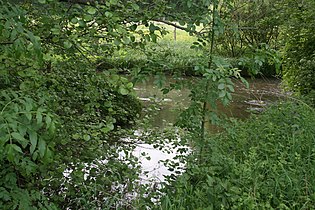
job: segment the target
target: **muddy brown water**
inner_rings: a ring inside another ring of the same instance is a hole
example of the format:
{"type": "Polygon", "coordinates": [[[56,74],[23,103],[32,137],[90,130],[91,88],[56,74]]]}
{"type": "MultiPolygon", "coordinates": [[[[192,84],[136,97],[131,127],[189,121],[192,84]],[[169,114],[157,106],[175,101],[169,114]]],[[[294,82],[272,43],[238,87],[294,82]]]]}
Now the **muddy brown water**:
{"type": "MultiPolygon", "coordinates": [[[[244,84],[238,81],[234,81],[235,85],[235,91],[232,95],[233,99],[231,103],[227,107],[219,106],[219,110],[228,116],[243,119],[247,118],[252,113],[261,112],[267,106],[279,100],[284,95],[280,87],[281,80],[270,78],[260,78],[258,79],[246,79],[249,83],[249,88],[247,89],[244,84]]],[[[189,97],[189,89],[173,90],[164,96],[159,89],[154,84],[154,80],[152,79],[144,83],[140,83],[135,86],[136,93],[145,106],[146,105],[153,101],[159,101],[160,103],[159,109],[157,114],[153,120],[153,125],[160,127],[164,127],[166,124],[175,122],[181,110],[188,107],[190,102],[189,97]]],[[[185,80],[191,80],[195,78],[186,77],[185,80]]],[[[168,77],[167,82],[172,81],[172,79],[168,77]]]]}

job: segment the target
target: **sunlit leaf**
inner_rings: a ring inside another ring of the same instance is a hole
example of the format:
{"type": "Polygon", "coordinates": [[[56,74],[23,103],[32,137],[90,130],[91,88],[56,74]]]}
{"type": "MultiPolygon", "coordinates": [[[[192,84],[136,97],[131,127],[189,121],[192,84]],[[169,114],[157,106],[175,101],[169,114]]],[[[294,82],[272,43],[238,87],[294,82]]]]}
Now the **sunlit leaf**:
{"type": "Polygon", "coordinates": [[[124,87],[120,87],[119,89],[119,93],[123,95],[125,95],[129,94],[129,90],[124,87]]]}
{"type": "Polygon", "coordinates": [[[96,13],[96,9],[93,7],[89,7],[87,11],[88,13],[92,15],[96,13]]]}
{"type": "Polygon", "coordinates": [[[91,136],[90,138],[90,135],[84,134],[83,137],[84,140],[86,141],[90,140],[91,136]]]}

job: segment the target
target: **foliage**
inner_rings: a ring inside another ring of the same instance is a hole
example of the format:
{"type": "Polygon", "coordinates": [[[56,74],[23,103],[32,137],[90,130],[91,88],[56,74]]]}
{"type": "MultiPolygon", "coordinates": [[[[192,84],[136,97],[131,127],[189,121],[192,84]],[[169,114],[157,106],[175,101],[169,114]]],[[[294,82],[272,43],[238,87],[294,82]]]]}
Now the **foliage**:
{"type": "Polygon", "coordinates": [[[314,11],[315,5],[314,1],[303,1],[299,3],[288,1],[288,14],[290,14],[288,17],[290,24],[286,25],[285,32],[284,30],[286,43],[285,56],[285,60],[283,73],[286,84],[292,89],[297,91],[303,94],[309,93],[310,91],[315,89],[314,76],[314,66],[315,50],[314,45],[315,37],[313,32],[314,18],[314,11]]]}
{"type": "Polygon", "coordinates": [[[296,102],[286,102],[270,108],[260,116],[253,116],[250,120],[243,122],[236,121],[233,126],[227,128],[226,133],[209,136],[204,144],[204,151],[201,155],[202,159],[196,165],[195,156],[192,156],[187,166],[186,172],[170,185],[161,201],[161,209],[250,209],[273,208],[277,209],[312,208],[315,202],[313,185],[314,163],[314,138],[315,134],[313,128],[315,110],[302,103],[296,102]]]}
{"type": "MultiPolygon", "coordinates": [[[[85,25],[92,22],[88,14],[93,15],[95,11],[92,6],[72,5],[56,1],[49,1],[46,5],[41,2],[24,2],[14,5],[4,1],[0,10],[1,17],[0,26],[1,33],[0,38],[1,53],[0,78],[1,104],[0,102],[1,175],[4,179],[0,183],[0,204],[2,209],[14,209],[95,208],[99,207],[114,208],[131,205],[132,201],[126,197],[128,193],[132,193],[141,189],[134,180],[138,177],[137,160],[129,153],[133,148],[132,144],[123,144],[118,141],[126,132],[119,129],[130,127],[141,110],[141,106],[132,94],[133,85],[125,78],[110,72],[99,73],[89,61],[87,54],[82,54],[82,47],[92,50],[98,49],[91,43],[96,40],[92,27],[85,25]],[[79,18],[84,26],[76,25],[73,15],[79,15],[78,11],[83,11],[89,20],[79,18]],[[119,157],[121,153],[126,153],[125,157],[119,157]]],[[[129,33],[123,30],[118,33],[107,37],[111,40],[123,33],[129,33]]],[[[114,43],[110,43],[113,48],[120,46],[114,43]]],[[[115,27],[121,24],[117,19],[115,27]]],[[[105,52],[109,53],[111,49],[106,49],[105,52]]]]}
{"type": "Polygon", "coordinates": [[[261,75],[268,77],[275,76],[276,74],[280,74],[281,62],[279,53],[275,50],[271,49],[268,45],[262,44],[261,43],[260,48],[255,49],[251,52],[249,53],[245,53],[242,57],[238,59],[238,67],[243,70],[242,73],[244,75],[256,76],[261,75]]]}
{"type": "Polygon", "coordinates": [[[49,208],[48,199],[43,196],[38,188],[33,188],[33,186],[37,186],[39,181],[42,181],[42,177],[47,171],[48,164],[52,162],[52,152],[54,149],[54,145],[57,121],[56,116],[51,113],[43,103],[43,101],[39,102],[35,102],[32,98],[20,92],[15,92],[8,90],[2,90],[0,93],[0,132],[1,140],[0,145],[1,155],[0,159],[1,165],[1,181],[0,194],[1,199],[0,204],[1,208],[10,209],[20,208],[18,209],[45,208],[49,208]]]}
{"type": "Polygon", "coordinates": [[[269,77],[279,74],[280,56],[275,52],[281,48],[281,43],[279,36],[284,20],[279,14],[283,9],[281,7],[283,3],[282,1],[249,1],[238,0],[232,2],[231,5],[232,9],[226,11],[222,8],[224,15],[223,21],[225,22],[224,32],[223,30],[224,36],[221,36],[216,46],[217,50],[220,55],[236,59],[240,65],[243,75],[261,75],[269,77]]]}
{"type": "Polygon", "coordinates": [[[242,54],[251,47],[254,48],[258,48],[260,45],[265,44],[277,49],[278,47],[279,26],[283,23],[283,19],[279,17],[279,6],[284,2],[278,1],[249,1],[238,0],[233,2],[233,9],[230,13],[226,14],[230,21],[227,22],[228,26],[225,32],[225,36],[221,38],[222,50],[227,50],[227,55],[234,57],[243,55],[242,54]]]}

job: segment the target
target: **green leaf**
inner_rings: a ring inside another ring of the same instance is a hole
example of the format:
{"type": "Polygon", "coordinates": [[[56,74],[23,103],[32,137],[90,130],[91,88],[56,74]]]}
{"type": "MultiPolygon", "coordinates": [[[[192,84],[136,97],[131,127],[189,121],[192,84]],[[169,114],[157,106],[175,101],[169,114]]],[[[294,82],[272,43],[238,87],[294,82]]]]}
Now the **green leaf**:
{"type": "Polygon", "coordinates": [[[56,129],[56,127],[55,122],[52,122],[49,127],[49,130],[48,130],[50,134],[54,134],[56,129]]]}
{"type": "Polygon", "coordinates": [[[232,100],[232,96],[231,93],[227,92],[226,94],[227,98],[231,101],[232,100]]]}
{"type": "Polygon", "coordinates": [[[226,106],[229,104],[230,100],[227,98],[225,96],[222,100],[223,105],[226,106]]]}
{"type": "Polygon", "coordinates": [[[19,141],[20,141],[24,142],[23,141],[25,142],[26,140],[20,133],[14,132],[10,134],[12,135],[11,136],[15,139],[19,141]]]}
{"type": "Polygon", "coordinates": [[[118,0],[110,0],[110,4],[112,5],[116,5],[118,2],[118,0]]]}
{"type": "Polygon", "coordinates": [[[136,41],[136,37],[131,35],[130,38],[131,42],[135,42],[136,41]]]}
{"type": "Polygon", "coordinates": [[[39,3],[44,4],[46,3],[46,0],[38,0],[39,3]]]}
{"type": "Polygon", "coordinates": [[[78,19],[77,18],[73,18],[72,17],[71,22],[74,24],[78,23],[78,19]]]}
{"type": "Polygon", "coordinates": [[[122,86],[119,88],[119,93],[123,95],[125,95],[129,94],[129,90],[122,86]]]}
{"type": "Polygon", "coordinates": [[[227,85],[227,87],[231,92],[235,92],[233,85],[227,85]]]}
{"type": "Polygon", "coordinates": [[[10,138],[10,135],[8,134],[5,135],[0,137],[0,141],[3,146],[6,142],[8,142],[10,138]]]}
{"type": "Polygon", "coordinates": [[[42,117],[43,119],[42,114],[39,108],[36,113],[36,120],[38,125],[42,124],[42,117]]]}
{"type": "Polygon", "coordinates": [[[45,163],[46,162],[50,162],[53,155],[53,153],[47,146],[46,151],[44,158],[45,163]]]}
{"type": "Polygon", "coordinates": [[[130,30],[133,31],[135,31],[137,29],[137,25],[135,24],[134,24],[130,26],[130,30]]]}
{"type": "Polygon", "coordinates": [[[24,136],[25,135],[27,130],[27,126],[22,124],[18,126],[18,131],[21,136],[24,136]]]}
{"type": "Polygon", "coordinates": [[[183,26],[186,24],[184,21],[180,20],[179,23],[182,27],[183,26]]]}
{"type": "Polygon", "coordinates": [[[63,43],[65,48],[68,49],[72,47],[72,43],[68,41],[64,41],[64,43],[63,43]]]}
{"type": "Polygon", "coordinates": [[[76,133],[77,134],[73,134],[72,137],[73,139],[78,140],[80,138],[80,134],[76,133]]]}
{"type": "Polygon", "coordinates": [[[23,153],[21,148],[15,144],[11,144],[11,147],[16,151],[20,153],[23,153]]]}
{"type": "Polygon", "coordinates": [[[217,76],[214,74],[213,73],[212,80],[215,82],[217,80],[217,76]]]}
{"type": "Polygon", "coordinates": [[[26,112],[25,114],[26,118],[30,121],[32,120],[32,114],[30,112],[26,112]]]}
{"type": "Polygon", "coordinates": [[[155,44],[157,41],[157,35],[153,33],[151,34],[150,35],[152,40],[155,44]]]}
{"type": "Polygon", "coordinates": [[[90,135],[85,134],[84,136],[83,134],[83,139],[86,141],[90,140],[91,136],[90,138],[90,135]]]}
{"type": "Polygon", "coordinates": [[[1,187],[0,188],[0,199],[6,202],[9,202],[11,199],[11,195],[5,188],[1,187]]]}
{"type": "Polygon", "coordinates": [[[218,89],[222,90],[225,89],[225,84],[224,83],[220,83],[218,86],[218,89]]]}
{"type": "Polygon", "coordinates": [[[111,17],[114,15],[110,12],[106,11],[105,14],[105,16],[110,18],[111,17]]]}
{"type": "Polygon", "coordinates": [[[134,3],[132,3],[131,6],[132,6],[135,11],[136,9],[136,11],[140,9],[139,5],[138,5],[134,3]]]}
{"type": "Polygon", "coordinates": [[[35,150],[37,145],[37,141],[38,137],[36,132],[34,131],[29,131],[28,134],[29,132],[30,143],[31,141],[30,151],[31,155],[35,150]]]}
{"type": "Polygon", "coordinates": [[[17,30],[12,30],[11,34],[10,41],[14,41],[16,39],[17,35],[17,30]]]}
{"type": "Polygon", "coordinates": [[[87,11],[88,13],[92,15],[96,13],[96,9],[93,7],[89,7],[87,11]]]}
{"type": "Polygon", "coordinates": [[[49,128],[52,121],[51,117],[48,115],[47,115],[45,119],[46,125],[47,130],[49,128]]]}
{"type": "Polygon", "coordinates": [[[244,83],[247,89],[249,88],[249,84],[246,79],[245,79],[242,77],[240,78],[243,83],[243,85],[244,83]]]}
{"type": "Polygon", "coordinates": [[[13,147],[11,145],[13,144],[7,144],[5,147],[5,149],[7,153],[7,159],[12,162],[13,162],[15,157],[15,153],[13,147]]]}
{"type": "Polygon", "coordinates": [[[123,37],[123,40],[124,44],[128,45],[129,43],[130,45],[131,41],[128,37],[123,37]]]}
{"type": "Polygon", "coordinates": [[[39,155],[38,151],[35,151],[32,155],[32,159],[35,160],[38,158],[38,153],[39,155]]]}
{"type": "Polygon", "coordinates": [[[117,39],[115,39],[114,42],[115,45],[118,46],[119,46],[121,42],[117,39]]]}
{"type": "Polygon", "coordinates": [[[90,15],[88,14],[86,15],[83,16],[83,17],[85,21],[90,21],[94,18],[90,15]]]}
{"type": "Polygon", "coordinates": [[[104,133],[107,133],[111,130],[109,129],[111,128],[105,127],[100,130],[104,133]]]}
{"type": "Polygon", "coordinates": [[[134,83],[130,82],[125,86],[130,89],[133,88],[133,84],[134,83]]]}
{"type": "Polygon", "coordinates": [[[219,97],[222,98],[226,95],[227,92],[223,90],[222,89],[219,93],[219,97]]]}
{"type": "Polygon", "coordinates": [[[61,34],[60,33],[60,29],[58,28],[52,28],[51,30],[52,34],[57,35],[61,34]]]}
{"type": "Polygon", "coordinates": [[[150,32],[153,33],[154,33],[155,30],[160,29],[153,24],[150,24],[149,29],[150,32]]]}
{"type": "Polygon", "coordinates": [[[45,141],[40,139],[38,142],[38,148],[39,154],[41,158],[45,155],[46,147],[46,142],[45,141]]]}
{"type": "Polygon", "coordinates": [[[107,123],[107,127],[109,130],[113,130],[114,128],[114,124],[112,123],[108,124],[107,123]]]}

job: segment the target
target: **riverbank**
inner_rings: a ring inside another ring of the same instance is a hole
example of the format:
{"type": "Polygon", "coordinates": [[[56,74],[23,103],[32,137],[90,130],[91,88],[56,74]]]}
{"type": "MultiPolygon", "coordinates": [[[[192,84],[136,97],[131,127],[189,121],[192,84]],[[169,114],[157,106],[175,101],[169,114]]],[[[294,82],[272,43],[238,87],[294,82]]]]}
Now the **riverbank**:
{"type": "Polygon", "coordinates": [[[270,107],[260,115],[255,115],[243,122],[237,121],[227,126],[225,132],[220,134],[207,136],[202,153],[198,155],[198,162],[193,154],[188,160],[186,171],[163,190],[164,195],[159,209],[265,209],[279,208],[290,209],[311,209],[315,206],[314,190],[311,186],[315,185],[313,177],[315,170],[315,132],[313,128],[315,124],[315,110],[302,102],[292,101],[286,101],[270,107]]]}

